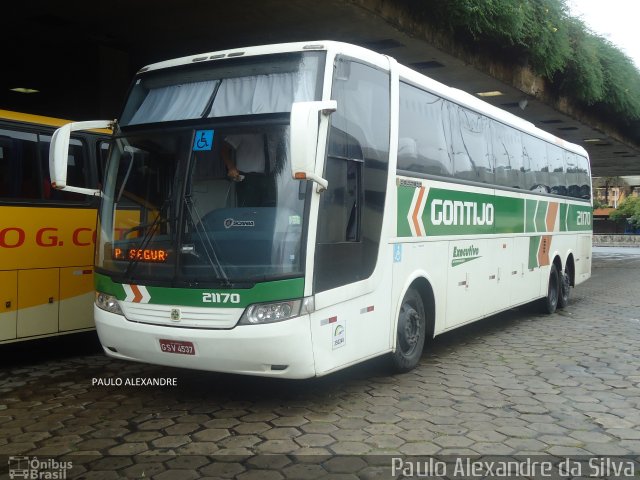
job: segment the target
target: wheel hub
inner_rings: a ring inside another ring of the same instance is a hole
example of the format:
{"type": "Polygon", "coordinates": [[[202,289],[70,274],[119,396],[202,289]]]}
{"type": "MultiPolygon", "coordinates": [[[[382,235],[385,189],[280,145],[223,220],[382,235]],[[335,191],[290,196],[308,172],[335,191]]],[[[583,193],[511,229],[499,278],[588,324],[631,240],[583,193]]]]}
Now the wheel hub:
{"type": "Polygon", "coordinates": [[[404,352],[413,350],[417,346],[420,336],[420,315],[411,305],[403,305],[400,316],[400,320],[399,333],[401,333],[400,337],[400,342],[404,352]]]}

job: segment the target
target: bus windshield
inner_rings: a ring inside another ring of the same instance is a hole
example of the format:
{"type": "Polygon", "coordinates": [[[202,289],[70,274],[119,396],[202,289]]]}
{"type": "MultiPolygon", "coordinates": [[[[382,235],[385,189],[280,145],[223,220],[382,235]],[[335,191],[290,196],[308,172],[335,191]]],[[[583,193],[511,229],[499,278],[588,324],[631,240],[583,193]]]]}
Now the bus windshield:
{"type": "Polygon", "coordinates": [[[289,114],[293,102],[320,100],[326,53],[317,51],[228,58],[150,71],[138,76],[126,102],[108,164],[101,210],[96,264],[97,270],[129,282],[142,281],[164,285],[236,285],[304,275],[302,242],[307,184],[291,178],[288,151],[289,114]]]}
{"type": "Polygon", "coordinates": [[[135,81],[119,123],[123,126],[206,118],[290,112],[292,102],[319,100],[325,52],[308,52],[265,55],[253,57],[219,60],[143,73],[135,81]]]}
{"type": "Polygon", "coordinates": [[[181,128],[156,130],[117,137],[114,143],[105,180],[105,192],[102,203],[96,264],[97,268],[116,277],[162,284],[168,283],[227,285],[299,276],[303,275],[302,244],[306,191],[306,184],[291,178],[287,145],[289,125],[257,122],[250,126],[181,128]]]}

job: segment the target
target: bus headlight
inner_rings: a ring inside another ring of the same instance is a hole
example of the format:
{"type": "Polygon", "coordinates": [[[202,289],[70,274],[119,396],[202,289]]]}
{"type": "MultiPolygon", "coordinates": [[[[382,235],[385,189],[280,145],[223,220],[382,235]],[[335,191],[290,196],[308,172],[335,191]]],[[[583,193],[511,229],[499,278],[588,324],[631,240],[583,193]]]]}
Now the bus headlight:
{"type": "Polygon", "coordinates": [[[100,292],[96,292],[95,303],[97,307],[113,314],[124,315],[119,305],[117,300],[114,296],[110,295],[100,292]]]}
{"type": "Polygon", "coordinates": [[[300,316],[302,314],[311,313],[314,309],[314,302],[313,297],[309,297],[301,299],[250,305],[243,314],[238,325],[252,325],[279,322],[300,316]]]}

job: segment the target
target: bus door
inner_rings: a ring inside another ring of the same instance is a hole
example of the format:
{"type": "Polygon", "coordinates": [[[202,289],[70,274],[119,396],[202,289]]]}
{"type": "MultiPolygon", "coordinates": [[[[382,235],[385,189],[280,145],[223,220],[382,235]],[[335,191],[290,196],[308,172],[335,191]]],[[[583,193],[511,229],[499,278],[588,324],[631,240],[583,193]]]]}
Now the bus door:
{"type": "Polygon", "coordinates": [[[381,262],[387,242],[381,242],[388,173],[389,139],[389,74],[377,68],[344,58],[338,57],[336,61],[332,96],[337,102],[337,111],[331,115],[324,176],[329,187],[320,196],[314,266],[314,292],[316,296],[316,310],[311,319],[316,371],[320,374],[345,364],[388,350],[390,326],[391,258],[388,263],[381,262]]]}

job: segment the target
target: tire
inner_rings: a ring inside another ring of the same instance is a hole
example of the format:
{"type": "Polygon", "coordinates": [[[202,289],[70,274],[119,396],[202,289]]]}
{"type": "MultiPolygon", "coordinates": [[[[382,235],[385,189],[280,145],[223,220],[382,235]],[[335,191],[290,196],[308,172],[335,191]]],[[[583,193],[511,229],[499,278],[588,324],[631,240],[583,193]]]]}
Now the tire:
{"type": "Polygon", "coordinates": [[[541,299],[539,304],[543,313],[552,314],[555,312],[558,306],[560,290],[560,277],[556,265],[551,263],[551,267],[549,277],[547,297],[541,299]]]}
{"type": "Polygon", "coordinates": [[[426,333],[426,317],[424,304],[420,295],[415,289],[410,288],[406,293],[402,301],[398,321],[395,352],[391,353],[391,362],[393,369],[397,372],[407,372],[413,369],[418,364],[422,354],[426,333]]]}
{"type": "Polygon", "coordinates": [[[569,301],[571,285],[571,280],[569,275],[566,271],[560,274],[560,288],[558,301],[557,308],[561,309],[567,306],[569,301]]]}

